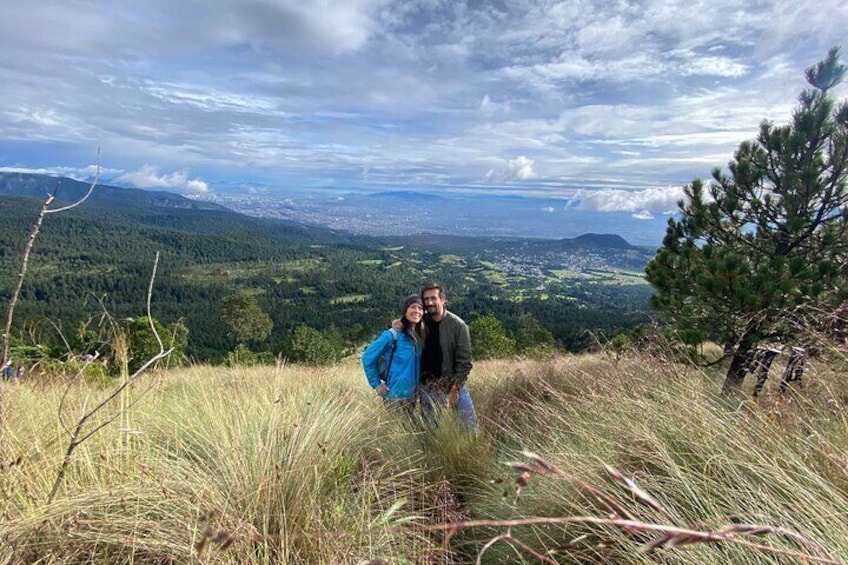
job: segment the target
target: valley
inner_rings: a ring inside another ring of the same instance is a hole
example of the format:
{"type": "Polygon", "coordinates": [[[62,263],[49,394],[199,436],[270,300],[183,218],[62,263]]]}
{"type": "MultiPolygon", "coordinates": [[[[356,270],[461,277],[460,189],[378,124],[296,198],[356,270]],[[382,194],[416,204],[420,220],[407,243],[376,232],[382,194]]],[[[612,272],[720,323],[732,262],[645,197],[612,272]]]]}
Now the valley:
{"type": "MultiPolygon", "coordinates": [[[[77,209],[48,217],[37,240],[16,315],[15,334],[59,348],[66,334],[78,333],[81,326],[93,332],[105,309],[115,319],[142,316],[154,254],[162,255],[153,295],[153,316],[165,323],[181,322],[188,330],[187,356],[198,361],[219,362],[237,345],[221,322],[220,305],[224,297],[243,290],[251,292],[274,322],[269,339],[250,347],[279,355],[295,329],[303,324],[335,336],[339,348],[350,351],[373,338],[395,315],[401,299],[430,279],[447,284],[453,309],[469,321],[492,312],[512,333],[529,317],[550,331],[559,347],[576,352],[587,346],[587,330],[611,335],[645,322],[649,318],[648,300],[652,292],[641,275],[654,250],[632,245],[621,237],[607,234],[585,234],[569,239],[542,239],[507,237],[476,237],[427,233],[408,235],[359,235],[287,221],[248,216],[221,207],[196,205],[181,196],[99,186],[91,200],[77,209]]],[[[0,264],[0,287],[8,295],[15,279],[24,242],[40,205],[37,180],[0,177],[0,193],[18,195],[0,197],[0,264]]],[[[88,186],[63,178],[62,193],[69,199],[88,186]]]]}

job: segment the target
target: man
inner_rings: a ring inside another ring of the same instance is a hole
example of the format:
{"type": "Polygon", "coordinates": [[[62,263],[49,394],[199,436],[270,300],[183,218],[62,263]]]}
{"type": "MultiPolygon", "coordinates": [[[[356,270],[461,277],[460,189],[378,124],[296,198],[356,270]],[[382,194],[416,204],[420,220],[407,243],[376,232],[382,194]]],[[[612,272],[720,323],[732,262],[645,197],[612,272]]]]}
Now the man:
{"type": "Polygon", "coordinates": [[[424,305],[427,334],[422,360],[421,374],[419,391],[421,406],[425,419],[432,420],[435,407],[446,405],[456,410],[461,422],[470,429],[476,430],[478,425],[477,417],[469,391],[465,385],[472,367],[470,334],[466,323],[459,317],[446,309],[447,301],[444,285],[436,283],[428,283],[423,288],[421,296],[424,305]]]}

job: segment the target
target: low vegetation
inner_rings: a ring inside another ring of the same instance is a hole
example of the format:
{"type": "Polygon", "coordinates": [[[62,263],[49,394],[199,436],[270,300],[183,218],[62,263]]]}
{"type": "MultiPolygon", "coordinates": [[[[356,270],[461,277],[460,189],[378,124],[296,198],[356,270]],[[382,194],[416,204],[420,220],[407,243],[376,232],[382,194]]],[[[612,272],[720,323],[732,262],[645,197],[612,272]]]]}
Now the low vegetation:
{"type": "Polygon", "coordinates": [[[46,503],[68,440],[56,412],[61,404],[72,415],[106,393],[95,384],[34,380],[2,384],[6,407],[0,475],[0,563],[475,563],[739,563],[838,562],[848,554],[848,419],[844,357],[811,361],[803,384],[780,396],[773,382],[757,400],[730,406],[718,395],[722,376],[654,356],[628,352],[523,360],[478,362],[470,380],[482,423],[479,435],[466,434],[448,417],[426,432],[387,412],[368,389],[356,359],[321,368],[288,365],[245,368],[196,366],[152,374],[125,391],[127,411],[98,414],[118,419],[77,448],[59,493],[46,503]]]}

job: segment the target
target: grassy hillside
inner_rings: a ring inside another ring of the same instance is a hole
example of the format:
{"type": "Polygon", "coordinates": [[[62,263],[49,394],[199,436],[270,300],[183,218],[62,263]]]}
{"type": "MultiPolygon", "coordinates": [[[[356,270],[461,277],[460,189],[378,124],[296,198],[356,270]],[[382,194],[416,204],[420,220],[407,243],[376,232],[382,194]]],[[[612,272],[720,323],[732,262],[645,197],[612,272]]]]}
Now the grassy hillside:
{"type": "Polygon", "coordinates": [[[77,449],[56,499],[46,502],[68,443],[64,428],[72,428],[83,404],[91,405],[106,392],[90,385],[55,382],[3,384],[2,463],[0,470],[0,564],[46,563],[474,563],[479,555],[482,563],[581,563],[750,564],[810,562],[839,563],[848,557],[848,416],[844,357],[810,363],[805,388],[779,398],[770,386],[758,401],[729,407],[714,396],[719,387],[710,375],[655,356],[635,355],[618,359],[585,355],[538,361],[479,362],[469,381],[483,425],[479,436],[463,435],[448,417],[426,434],[387,413],[367,388],[356,359],[324,370],[290,366],[227,370],[202,366],[147,376],[118,400],[118,405],[100,415],[90,426],[117,418],[77,449]],[[680,543],[724,531],[709,543],[680,543]],[[548,523],[531,523],[530,517],[549,517],[548,523]]]}

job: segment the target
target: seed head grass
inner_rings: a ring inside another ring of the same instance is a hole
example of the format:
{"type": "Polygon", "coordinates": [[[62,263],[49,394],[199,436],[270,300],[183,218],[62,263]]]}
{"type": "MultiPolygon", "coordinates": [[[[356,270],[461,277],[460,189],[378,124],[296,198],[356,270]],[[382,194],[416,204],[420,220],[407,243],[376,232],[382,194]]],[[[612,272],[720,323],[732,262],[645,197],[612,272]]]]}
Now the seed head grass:
{"type": "Polygon", "coordinates": [[[477,362],[468,383],[481,421],[480,432],[469,432],[447,412],[430,428],[387,410],[368,387],[355,359],[325,369],[294,366],[231,368],[198,366],[152,374],[127,390],[122,402],[97,417],[114,420],[77,448],[59,493],[49,504],[47,500],[67,445],[66,425],[107,391],[97,385],[78,383],[66,390],[62,380],[2,384],[5,412],[0,480],[0,564],[143,563],[433,563],[771,563],[810,562],[841,563],[848,555],[848,428],[845,365],[839,358],[809,363],[804,385],[780,396],[775,382],[758,399],[732,405],[718,397],[721,375],[645,355],[630,354],[613,360],[600,355],[565,356],[546,359],[477,362]]]}

